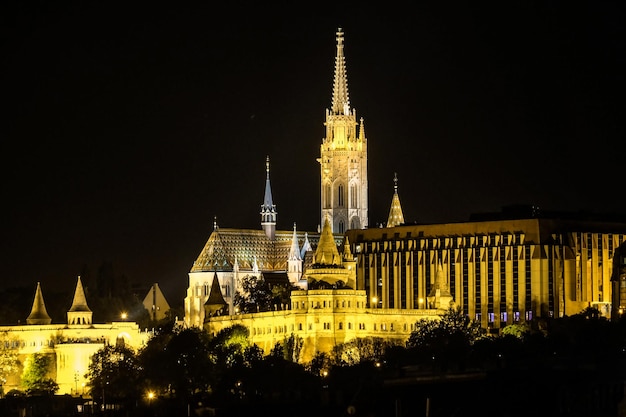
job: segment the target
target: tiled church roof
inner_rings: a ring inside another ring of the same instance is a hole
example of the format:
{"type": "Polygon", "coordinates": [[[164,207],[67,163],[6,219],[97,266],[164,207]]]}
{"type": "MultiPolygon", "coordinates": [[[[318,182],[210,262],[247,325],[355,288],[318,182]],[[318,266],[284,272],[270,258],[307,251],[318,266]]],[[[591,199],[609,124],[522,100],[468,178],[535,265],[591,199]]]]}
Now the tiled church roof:
{"type": "MultiPolygon", "coordinates": [[[[268,271],[283,271],[287,269],[287,263],[292,244],[293,231],[276,231],[274,241],[269,239],[263,230],[216,228],[212,233],[194,264],[190,272],[232,271],[236,259],[241,269],[252,269],[256,260],[259,270],[268,271]]],[[[319,238],[319,233],[313,233],[297,232],[298,245],[304,244],[306,237],[314,250],[317,245],[319,238]]],[[[341,244],[343,235],[334,235],[336,244],[341,244]]]]}

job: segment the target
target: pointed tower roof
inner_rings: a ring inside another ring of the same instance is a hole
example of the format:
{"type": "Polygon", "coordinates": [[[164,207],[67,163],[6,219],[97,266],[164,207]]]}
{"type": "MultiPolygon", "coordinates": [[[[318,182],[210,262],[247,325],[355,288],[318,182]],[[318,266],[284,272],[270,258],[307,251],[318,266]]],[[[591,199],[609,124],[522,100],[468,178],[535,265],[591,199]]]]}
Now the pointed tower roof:
{"type": "Polygon", "coordinates": [[[259,272],[259,268],[256,255],[255,255],[253,259],[253,263],[252,270],[255,274],[259,272]]]}
{"type": "Polygon", "coordinates": [[[388,219],[387,223],[387,227],[394,227],[400,225],[404,223],[404,219],[399,197],[398,194],[397,175],[398,174],[394,173],[394,194],[393,196],[388,219]]]}
{"type": "Polygon", "coordinates": [[[27,324],[42,325],[51,324],[51,319],[47,312],[44,301],[40,284],[38,281],[33,304],[30,314],[26,320],[27,324]]]}
{"type": "Polygon", "coordinates": [[[264,201],[261,207],[261,225],[266,235],[270,240],[274,240],[275,236],[276,220],[277,214],[276,207],[273,203],[270,181],[270,169],[269,156],[266,157],[266,181],[264,197],[264,201]]]}
{"type": "Polygon", "coordinates": [[[345,237],[343,248],[343,259],[347,261],[351,261],[353,260],[353,256],[350,247],[349,239],[347,235],[345,237]]]}
{"type": "Polygon", "coordinates": [[[167,313],[170,309],[169,304],[166,299],[158,284],[159,283],[154,283],[146,295],[143,300],[143,304],[145,308],[150,314],[152,320],[156,321],[165,318],[167,313]]]}
{"type": "Polygon", "coordinates": [[[294,222],[292,239],[291,246],[288,259],[291,260],[302,260],[302,258],[300,254],[300,249],[298,244],[298,240],[296,232],[296,223],[294,222]]]}
{"type": "Polygon", "coordinates": [[[331,113],[338,115],[350,115],[350,107],[348,89],[347,76],[343,44],[344,40],[342,28],[338,28],[337,34],[337,54],[335,60],[335,68],[333,88],[332,106],[331,113]]]}
{"type": "Polygon", "coordinates": [[[80,275],[78,277],[73,302],[67,313],[68,324],[74,326],[78,325],[83,326],[91,326],[93,313],[88,307],[82,283],[80,275]]]}
{"type": "Polygon", "coordinates": [[[313,250],[308,238],[308,234],[309,233],[305,232],[305,239],[303,245],[301,249],[300,256],[301,254],[301,259],[304,259],[305,257],[306,252],[311,251],[313,250]]]}
{"type": "Polygon", "coordinates": [[[270,180],[270,161],[269,154],[266,158],[266,180],[264,198],[263,209],[267,210],[271,210],[275,207],[273,203],[272,196],[270,180]]]}
{"type": "Polygon", "coordinates": [[[217,272],[215,272],[211,287],[209,296],[207,300],[204,305],[205,311],[205,321],[209,318],[217,314],[225,308],[227,304],[222,294],[218,278],[217,272]]]}
{"type": "Polygon", "coordinates": [[[321,235],[314,256],[314,264],[325,265],[341,265],[341,259],[333,236],[331,231],[331,227],[327,217],[323,226],[321,235]]]}
{"type": "Polygon", "coordinates": [[[78,278],[74,296],[72,305],[69,311],[72,312],[91,312],[87,304],[87,303],[82,283],[80,276],[78,278]]]}

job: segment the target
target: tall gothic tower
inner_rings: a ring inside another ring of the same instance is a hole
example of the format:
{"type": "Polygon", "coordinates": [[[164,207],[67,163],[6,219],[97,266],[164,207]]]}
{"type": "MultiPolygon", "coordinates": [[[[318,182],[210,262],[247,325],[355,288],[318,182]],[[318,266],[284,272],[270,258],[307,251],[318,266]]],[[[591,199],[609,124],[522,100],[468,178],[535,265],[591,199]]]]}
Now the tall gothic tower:
{"type": "Polygon", "coordinates": [[[333,233],[342,233],[349,229],[359,229],[368,227],[367,142],[365,136],[363,118],[357,123],[355,109],[350,108],[345,60],[343,30],[339,28],[337,34],[337,45],[332,102],[332,108],[326,110],[326,137],[322,140],[320,157],[321,177],[321,225],[328,219],[333,233]]]}

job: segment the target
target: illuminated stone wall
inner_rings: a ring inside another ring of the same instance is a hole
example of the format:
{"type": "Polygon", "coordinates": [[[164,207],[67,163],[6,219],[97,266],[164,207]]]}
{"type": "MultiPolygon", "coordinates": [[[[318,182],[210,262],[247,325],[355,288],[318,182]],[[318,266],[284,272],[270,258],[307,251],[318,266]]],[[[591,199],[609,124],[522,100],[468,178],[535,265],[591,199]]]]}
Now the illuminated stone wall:
{"type": "MultiPolygon", "coordinates": [[[[115,322],[106,324],[95,324],[88,326],[69,326],[65,324],[8,326],[0,326],[0,331],[6,332],[7,339],[13,341],[12,346],[18,351],[20,363],[23,365],[27,357],[35,353],[46,354],[52,356],[55,367],[54,371],[51,375],[59,386],[58,394],[83,394],[83,385],[87,382],[84,376],[87,371],[92,355],[106,345],[115,345],[119,340],[123,340],[125,345],[136,350],[145,345],[150,335],[146,332],[141,332],[137,324],[133,322],[115,322]]],[[[9,377],[3,388],[5,393],[13,389],[24,390],[20,385],[22,367],[18,371],[9,377]]]]}
{"type": "Polygon", "coordinates": [[[221,330],[236,324],[243,325],[250,330],[251,341],[263,349],[265,355],[278,343],[293,335],[302,339],[304,344],[299,360],[302,363],[309,362],[317,352],[331,353],[334,346],[359,338],[376,337],[389,341],[406,342],[417,321],[421,319],[439,319],[444,310],[407,310],[368,308],[368,301],[365,291],[349,290],[310,290],[292,292],[290,309],[259,313],[212,317],[205,325],[206,330],[212,334],[216,334],[221,330]]]}

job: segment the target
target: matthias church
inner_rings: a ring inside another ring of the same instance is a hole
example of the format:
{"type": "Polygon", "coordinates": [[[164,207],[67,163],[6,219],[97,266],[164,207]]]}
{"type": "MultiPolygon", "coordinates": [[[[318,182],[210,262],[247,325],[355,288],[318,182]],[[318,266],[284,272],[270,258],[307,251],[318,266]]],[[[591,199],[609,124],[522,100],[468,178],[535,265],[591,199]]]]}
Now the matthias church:
{"type": "Polygon", "coordinates": [[[320,231],[275,230],[277,212],[270,186],[270,159],[266,159],[264,200],[261,206],[261,226],[258,230],[220,228],[215,221],[212,233],[189,273],[189,284],[185,301],[185,325],[205,328],[213,333],[234,324],[242,324],[249,328],[253,341],[267,351],[277,342],[292,334],[304,340],[302,360],[310,359],[316,352],[331,350],[333,346],[361,337],[377,337],[390,341],[405,342],[419,318],[437,318],[450,307],[457,307],[492,333],[498,333],[505,325],[579,313],[587,307],[595,307],[607,318],[622,314],[626,298],[626,222],[622,219],[581,217],[563,213],[541,213],[528,207],[511,206],[498,213],[475,216],[469,222],[437,224],[405,224],[396,178],[386,227],[368,228],[368,201],[367,142],[364,119],[358,118],[349,100],[343,30],[336,32],[336,53],[331,105],[326,111],[325,135],[320,146],[320,231]],[[255,276],[271,283],[287,283],[293,287],[289,304],[276,306],[273,311],[243,314],[235,309],[233,298],[245,276],[255,276]]]}

